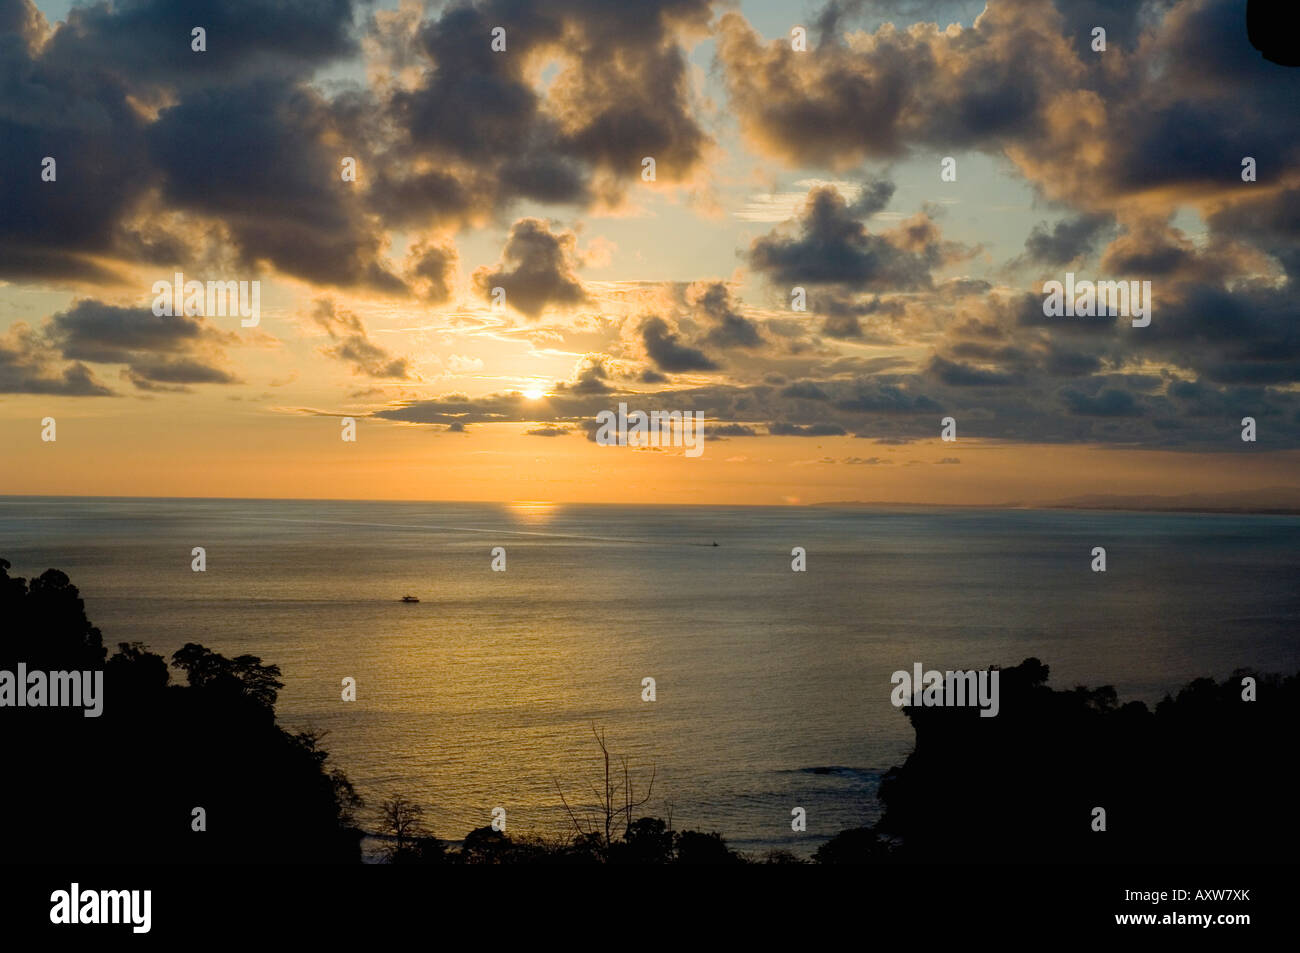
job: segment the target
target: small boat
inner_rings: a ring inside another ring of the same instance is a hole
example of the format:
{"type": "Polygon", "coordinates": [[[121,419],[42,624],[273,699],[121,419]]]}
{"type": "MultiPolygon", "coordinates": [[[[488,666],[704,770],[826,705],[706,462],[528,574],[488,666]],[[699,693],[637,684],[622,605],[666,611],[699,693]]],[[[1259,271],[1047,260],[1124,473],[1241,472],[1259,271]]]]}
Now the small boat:
{"type": "Polygon", "coordinates": [[[400,601],[407,603],[417,603],[420,601],[419,598],[411,595],[404,595],[400,601]]]}
{"type": "Polygon", "coordinates": [[[717,547],[720,545],[715,541],[712,542],[712,547],[717,547]]]}

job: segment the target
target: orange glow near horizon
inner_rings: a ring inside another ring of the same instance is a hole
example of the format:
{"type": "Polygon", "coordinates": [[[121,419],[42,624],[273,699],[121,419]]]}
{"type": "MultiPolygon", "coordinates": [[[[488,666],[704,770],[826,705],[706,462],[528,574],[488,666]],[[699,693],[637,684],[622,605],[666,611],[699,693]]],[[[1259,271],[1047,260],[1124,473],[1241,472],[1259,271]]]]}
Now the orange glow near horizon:
{"type": "Polygon", "coordinates": [[[359,417],[357,443],[340,440],[338,417],[248,413],[223,417],[198,415],[165,418],[60,416],[56,443],[41,442],[36,420],[0,419],[0,435],[8,451],[0,462],[0,495],[506,501],[527,521],[544,523],[551,503],[794,505],[839,502],[876,502],[973,505],[1046,505],[1081,496],[1169,497],[1234,493],[1255,506],[1282,506],[1300,453],[1252,453],[1252,466],[1243,472],[1239,455],[1114,449],[1071,445],[1022,445],[968,439],[881,445],[870,439],[751,437],[707,441],[703,455],[691,460],[675,449],[648,450],[598,446],[579,433],[548,437],[528,436],[519,424],[471,425],[467,434],[359,417]]]}

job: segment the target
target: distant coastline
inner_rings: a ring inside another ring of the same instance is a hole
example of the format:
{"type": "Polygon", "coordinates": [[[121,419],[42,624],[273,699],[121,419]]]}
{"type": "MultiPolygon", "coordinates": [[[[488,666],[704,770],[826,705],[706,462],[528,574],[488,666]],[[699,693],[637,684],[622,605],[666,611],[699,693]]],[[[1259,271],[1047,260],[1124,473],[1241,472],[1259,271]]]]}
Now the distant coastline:
{"type": "Polygon", "coordinates": [[[1226,494],[1220,495],[1191,494],[1174,496],[1146,496],[1094,494],[1041,503],[1029,503],[1017,501],[990,504],[920,503],[841,501],[807,504],[819,508],[881,508],[938,507],[958,509],[1086,510],[1161,513],[1194,513],[1240,515],[1300,515],[1300,489],[1277,487],[1259,491],[1260,496],[1273,499],[1264,503],[1253,503],[1242,500],[1239,495],[1226,494]]]}

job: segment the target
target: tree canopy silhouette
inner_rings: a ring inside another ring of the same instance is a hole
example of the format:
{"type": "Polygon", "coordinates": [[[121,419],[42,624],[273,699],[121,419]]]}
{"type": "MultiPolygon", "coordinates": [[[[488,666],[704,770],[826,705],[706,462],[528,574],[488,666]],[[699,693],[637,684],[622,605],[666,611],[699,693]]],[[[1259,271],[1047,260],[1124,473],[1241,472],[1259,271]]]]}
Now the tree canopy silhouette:
{"type": "Polygon", "coordinates": [[[0,738],[16,771],[0,790],[0,821],[12,858],[29,861],[144,862],[358,862],[360,833],[349,827],[358,799],[343,772],[330,769],[318,734],[287,731],[275,722],[280,670],[249,654],[230,659],[194,642],[174,653],[171,664],[185,677],[185,686],[174,682],[166,660],[141,645],[123,643],[109,656],[99,630],[90,624],[77,590],[64,573],[51,569],[31,581],[9,576],[10,563],[0,558],[0,669],[13,670],[22,661],[29,671],[104,671],[103,714],[87,719],[80,708],[7,708],[0,711],[0,738]],[[195,808],[202,808],[206,830],[196,830],[195,808]]]}
{"type": "Polygon", "coordinates": [[[1291,862],[1300,846],[1300,825],[1293,807],[1296,777],[1292,735],[1300,708],[1300,677],[1262,676],[1239,670],[1221,683],[1201,677],[1150,710],[1142,702],[1119,703],[1113,687],[1054,690],[1047,686],[1049,667],[1033,657],[1001,672],[1001,710],[996,718],[980,718],[976,708],[908,707],[903,710],[916,730],[916,745],[904,764],[887,772],[879,793],[886,810],[876,827],[844,831],[817,851],[817,860],[830,863],[919,862],[1291,862]],[[1256,701],[1243,700],[1243,677],[1256,679],[1256,701]],[[1104,808],[1106,830],[1094,830],[1094,808],[1104,808]]]}

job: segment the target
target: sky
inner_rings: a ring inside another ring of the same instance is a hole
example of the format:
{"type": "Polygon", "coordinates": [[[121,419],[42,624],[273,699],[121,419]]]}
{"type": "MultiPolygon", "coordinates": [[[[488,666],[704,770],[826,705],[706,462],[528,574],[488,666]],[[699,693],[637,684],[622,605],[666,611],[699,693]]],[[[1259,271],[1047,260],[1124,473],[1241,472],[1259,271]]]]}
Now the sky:
{"type": "Polygon", "coordinates": [[[1168,497],[1213,494],[1249,506],[1300,505],[1300,342],[1293,284],[1300,270],[1300,71],[1269,63],[1245,38],[1245,3],[1226,0],[730,3],[705,0],[408,2],[0,2],[0,495],[192,496],[774,504],[881,502],[1042,505],[1083,496],[1168,497]],[[705,448],[601,446],[595,417],[616,406],[704,414],[705,448]],[[1067,278],[1150,283],[1151,321],[1044,314],[1045,284],[1067,278]],[[259,282],[257,325],[225,313],[155,314],[155,284],[183,280],[259,282]]]}

